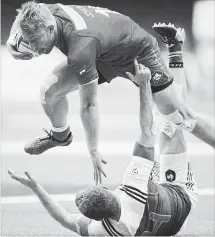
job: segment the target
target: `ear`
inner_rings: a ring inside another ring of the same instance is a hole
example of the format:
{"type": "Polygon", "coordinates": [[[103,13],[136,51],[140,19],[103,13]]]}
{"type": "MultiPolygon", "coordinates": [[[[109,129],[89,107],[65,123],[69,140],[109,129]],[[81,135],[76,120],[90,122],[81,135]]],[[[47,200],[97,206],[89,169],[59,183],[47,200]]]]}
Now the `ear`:
{"type": "Polygon", "coordinates": [[[54,31],[54,25],[49,25],[47,28],[48,31],[51,35],[54,31]]]}

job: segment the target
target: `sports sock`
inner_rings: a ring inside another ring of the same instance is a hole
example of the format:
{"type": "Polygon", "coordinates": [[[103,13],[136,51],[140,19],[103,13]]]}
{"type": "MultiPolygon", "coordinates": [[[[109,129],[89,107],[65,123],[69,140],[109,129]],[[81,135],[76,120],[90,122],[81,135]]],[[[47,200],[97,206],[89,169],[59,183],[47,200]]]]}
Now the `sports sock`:
{"type": "Polygon", "coordinates": [[[66,126],[59,128],[52,127],[52,133],[54,138],[59,141],[63,141],[67,139],[70,133],[70,126],[66,125],[66,126]]]}
{"type": "Polygon", "coordinates": [[[182,50],[183,44],[184,43],[180,42],[172,46],[168,47],[169,53],[168,58],[169,56],[169,68],[183,68],[183,54],[182,50]]]}

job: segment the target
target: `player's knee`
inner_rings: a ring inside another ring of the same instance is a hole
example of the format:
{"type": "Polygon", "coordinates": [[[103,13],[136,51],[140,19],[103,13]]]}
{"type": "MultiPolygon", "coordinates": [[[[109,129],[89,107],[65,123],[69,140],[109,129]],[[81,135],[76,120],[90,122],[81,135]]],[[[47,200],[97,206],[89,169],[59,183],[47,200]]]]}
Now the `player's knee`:
{"type": "Polygon", "coordinates": [[[51,74],[43,84],[41,85],[40,90],[40,97],[41,103],[45,103],[44,104],[52,102],[56,97],[57,95],[57,90],[55,89],[55,85],[58,81],[58,77],[56,76],[57,75],[51,74]]]}
{"type": "Polygon", "coordinates": [[[40,89],[40,99],[42,104],[46,104],[52,102],[54,100],[55,96],[55,95],[52,90],[48,87],[47,86],[46,84],[43,84],[40,89]]]}

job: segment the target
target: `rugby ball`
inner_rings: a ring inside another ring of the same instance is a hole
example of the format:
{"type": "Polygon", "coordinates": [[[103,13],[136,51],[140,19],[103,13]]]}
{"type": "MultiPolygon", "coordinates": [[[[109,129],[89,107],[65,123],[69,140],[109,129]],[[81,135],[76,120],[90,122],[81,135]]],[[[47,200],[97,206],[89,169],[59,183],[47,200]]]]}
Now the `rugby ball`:
{"type": "Polygon", "coordinates": [[[17,51],[21,53],[30,53],[34,56],[32,57],[38,57],[39,55],[38,53],[32,50],[30,45],[27,41],[26,42],[23,38],[21,34],[17,33],[16,32],[15,41],[15,46],[17,51]]]}

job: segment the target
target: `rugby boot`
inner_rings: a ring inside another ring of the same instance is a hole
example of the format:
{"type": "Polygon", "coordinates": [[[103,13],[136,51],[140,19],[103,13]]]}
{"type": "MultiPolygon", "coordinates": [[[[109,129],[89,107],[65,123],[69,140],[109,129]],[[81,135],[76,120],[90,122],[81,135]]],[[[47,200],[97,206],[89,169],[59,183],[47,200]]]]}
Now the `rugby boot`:
{"type": "Polygon", "coordinates": [[[173,25],[175,24],[168,23],[170,24],[162,23],[154,23],[154,24],[152,27],[152,28],[158,35],[161,40],[170,47],[177,44],[177,43],[181,43],[183,44],[185,40],[186,34],[185,35],[185,30],[180,28],[177,28],[173,25]]]}
{"type": "Polygon", "coordinates": [[[70,132],[65,140],[61,141],[56,140],[53,136],[52,131],[48,132],[47,130],[43,129],[46,134],[45,136],[37,138],[36,140],[25,145],[24,149],[26,153],[33,155],[37,155],[41,154],[47,150],[58,146],[67,146],[70,144],[71,144],[73,137],[71,132],[70,132]]]}

